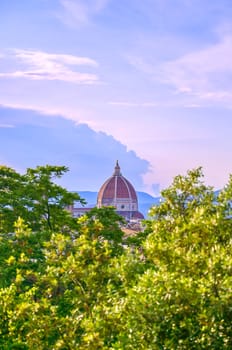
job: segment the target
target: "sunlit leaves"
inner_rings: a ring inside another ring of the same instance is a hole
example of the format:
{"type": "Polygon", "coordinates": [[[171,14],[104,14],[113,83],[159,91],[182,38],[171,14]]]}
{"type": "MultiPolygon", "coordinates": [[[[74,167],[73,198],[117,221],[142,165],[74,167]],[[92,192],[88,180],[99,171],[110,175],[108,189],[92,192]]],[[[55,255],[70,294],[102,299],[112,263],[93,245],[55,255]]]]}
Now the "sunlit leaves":
{"type": "MultiPolygon", "coordinates": [[[[122,349],[167,350],[172,349],[187,350],[191,349],[228,350],[232,348],[232,333],[231,329],[232,309],[232,236],[231,211],[232,179],[219,194],[203,184],[201,169],[189,171],[186,176],[177,176],[170,187],[162,193],[162,200],[159,206],[152,208],[150,218],[146,223],[145,231],[132,239],[125,239],[120,226],[124,224],[112,208],[94,209],[75,223],[75,229],[67,220],[62,210],[63,203],[56,202],[58,212],[52,207],[56,201],[56,188],[50,183],[54,169],[48,168],[39,168],[28,173],[35,181],[41,194],[48,190],[51,200],[42,196],[42,201],[37,200],[42,214],[49,204],[51,211],[51,223],[57,222],[51,230],[46,220],[39,226],[48,230],[33,230],[28,221],[21,217],[16,220],[13,233],[5,233],[0,238],[0,348],[5,349],[52,349],[56,350],[77,349],[97,349],[110,350],[122,349]],[[65,221],[65,230],[61,220],[65,221]]],[[[54,176],[60,176],[64,169],[60,169],[54,176]]]]}

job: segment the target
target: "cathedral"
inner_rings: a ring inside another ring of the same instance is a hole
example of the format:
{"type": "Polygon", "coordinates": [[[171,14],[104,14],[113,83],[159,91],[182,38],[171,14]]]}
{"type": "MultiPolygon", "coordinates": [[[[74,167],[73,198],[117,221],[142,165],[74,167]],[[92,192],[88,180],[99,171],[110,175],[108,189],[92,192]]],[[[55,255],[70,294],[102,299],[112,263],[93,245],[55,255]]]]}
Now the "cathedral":
{"type": "MultiPolygon", "coordinates": [[[[106,206],[113,206],[118,214],[124,217],[128,222],[133,221],[138,221],[144,219],[143,214],[139,212],[138,207],[138,201],[136,192],[132,184],[122,175],[120,167],[117,160],[112,176],[107,179],[103,184],[100,189],[98,193],[96,206],[99,208],[106,206]]],[[[72,212],[74,217],[78,217],[83,215],[91,209],[86,207],[80,208],[76,208],[74,204],[73,206],[69,208],[72,212]]]]}
{"type": "Polygon", "coordinates": [[[113,175],[104,182],[100,189],[98,193],[97,202],[97,207],[99,208],[105,206],[111,206],[115,207],[117,213],[122,216],[128,221],[142,219],[144,218],[142,214],[138,211],[138,201],[136,192],[134,188],[130,182],[122,175],[118,162],[117,160],[113,175]]]}

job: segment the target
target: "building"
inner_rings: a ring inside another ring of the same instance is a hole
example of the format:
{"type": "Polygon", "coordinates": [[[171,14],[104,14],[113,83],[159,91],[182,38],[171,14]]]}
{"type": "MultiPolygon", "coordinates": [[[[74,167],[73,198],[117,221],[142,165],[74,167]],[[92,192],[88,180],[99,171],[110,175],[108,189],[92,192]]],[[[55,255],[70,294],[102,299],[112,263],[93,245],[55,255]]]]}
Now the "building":
{"type": "Polygon", "coordinates": [[[144,218],[142,214],[138,211],[138,201],[136,192],[134,188],[130,182],[122,175],[118,162],[117,160],[113,175],[104,182],[100,189],[98,193],[97,202],[97,207],[99,208],[105,206],[114,206],[118,214],[124,217],[128,221],[142,219],[144,218]]]}
{"type": "MultiPolygon", "coordinates": [[[[128,221],[138,221],[144,218],[143,214],[139,212],[138,207],[138,201],[136,192],[134,188],[130,182],[122,175],[120,167],[117,160],[113,175],[106,180],[101,187],[98,193],[97,200],[97,207],[100,208],[106,206],[111,206],[115,207],[117,213],[122,216],[128,221]]],[[[75,208],[75,205],[70,208],[74,216],[77,217],[81,216],[92,208],[75,208]]]]}

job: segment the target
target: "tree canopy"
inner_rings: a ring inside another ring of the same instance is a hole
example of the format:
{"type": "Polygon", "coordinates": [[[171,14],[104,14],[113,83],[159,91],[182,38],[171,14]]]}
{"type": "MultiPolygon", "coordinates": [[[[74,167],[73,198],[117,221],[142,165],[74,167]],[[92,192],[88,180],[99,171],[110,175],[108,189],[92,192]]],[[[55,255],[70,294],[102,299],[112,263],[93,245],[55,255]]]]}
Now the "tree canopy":
{"type": "Polygon", "coordinates": [[[232,317],[232,177],[230,176],[227,185],[218,193],[211,187],[204,185],[202,168],[191,170],[184,176],[175,177],[171,186],[162,192],[160,204],[150,209],[149,219],[144,222],[144,230],[131,240],[123,235],[123,219],[111,208],[94,209],[79,219],[73,219],[65,210],[66,205],[79,198],[53,183],[54,177],[61,176],[68,168],[47,166],[28,170],[26,174],[20,175],[10,168],[2,167],[0,175],[0,208],[1,216],[0,255],[0,349],[81,349],[142,349],[146,350],[175,349],[232,349],[231,321],[232,317]]]}
{"type": "Polygon", "coordinates": [[[22,175],[16,172],[15,170],[5,166],[0,166],[0,232],[14,232],[14,224],[18,217],[22,217],[28,224],[32,230],[59,230],[66,227],[70,227],[76,223],[66,208],[75,201],[79,201],[84,204],[86,202],[76,193],[70,192],[56,183],[55,180],[63,176],[69,169],[64,166],[55,166],[47,165],[45,166],[39,166],[34,169],[30,168],[22,175]]]}

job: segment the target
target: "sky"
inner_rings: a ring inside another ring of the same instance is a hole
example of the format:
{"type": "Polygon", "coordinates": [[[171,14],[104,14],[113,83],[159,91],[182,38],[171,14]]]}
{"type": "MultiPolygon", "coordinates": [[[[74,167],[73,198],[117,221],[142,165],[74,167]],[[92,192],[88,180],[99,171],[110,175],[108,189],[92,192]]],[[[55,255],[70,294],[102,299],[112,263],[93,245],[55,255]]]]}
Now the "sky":
{"type": "Polygon", "coordinates": [[[123,175],[131,181],[137,190],[156,195],[163,189],[170,185],[174,176],[181,174],[185,175],[187,170],[202,166],[206,183],[220,189],[226,184],[232,171],[231,166],[232,142],[232,0],[43,0],[0,0],[0,163],[22,172],[28,167],[49,164],[69,166],[69,173],[64,176],[62,184],[70,190],[98,190],[101,185],[113,172],[116,160],[119,161],[123,175]]]}

